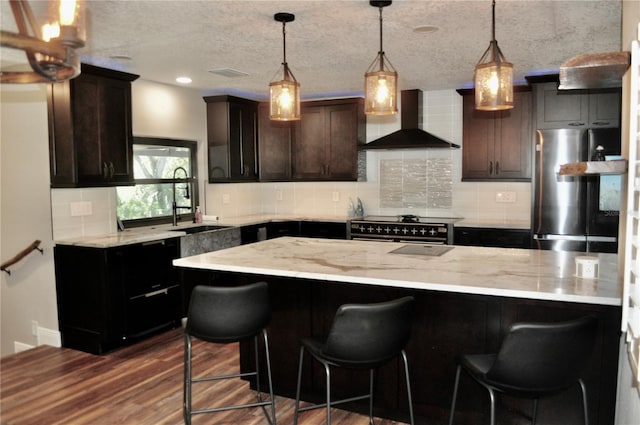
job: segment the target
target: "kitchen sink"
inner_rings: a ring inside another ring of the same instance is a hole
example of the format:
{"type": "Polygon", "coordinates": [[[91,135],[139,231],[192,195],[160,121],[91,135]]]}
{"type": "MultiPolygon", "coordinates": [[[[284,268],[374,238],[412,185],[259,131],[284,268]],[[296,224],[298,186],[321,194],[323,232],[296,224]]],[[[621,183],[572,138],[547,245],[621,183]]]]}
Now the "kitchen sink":
{"type": "Polygon", "coordinates": [[[213,225],[204,225],[200,226],[188,227],[176,229],[172,229],[172,231],[179,231],[184,232],[188,234],[198,233],[211,231],[225,229],[230,227],[231,226],[213,225]]]}

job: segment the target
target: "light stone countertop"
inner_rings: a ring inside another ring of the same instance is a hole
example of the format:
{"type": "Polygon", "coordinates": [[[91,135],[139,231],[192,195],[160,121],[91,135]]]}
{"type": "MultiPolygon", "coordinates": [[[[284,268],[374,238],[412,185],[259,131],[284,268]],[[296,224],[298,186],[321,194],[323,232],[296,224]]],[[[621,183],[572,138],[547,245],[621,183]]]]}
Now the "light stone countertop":
{"type": "Polygon", "coordinates": [[[462,246],[445,246],[452,249],[439,256],[389,254],[394,250],[407,245],[403,243],[284,237],[174,260],[173,265],[180,267],[300,278],[307,279],[485,295],[617,306],[621,306],[621,289],[618,283],[617,254],[590,254],[599,259],[599,279],[584,279],[575,277],[575,257],[589,255],[584,253],[462,246]]]}
{"type": "Polygon", "coordinates": [[[342,217],[330,216],[311,216],[265,214],[215,220],[205,220],[201,223],[193,223],[186,221],[180,222],[175,227],[170,224],[164,224],[124,229],[125,231],[92,236],[85,236],[56,240],[56,244],[88,247],[95,248],[107,248],[138,243],[149,242],[171,238],[185,236],[187,228],[207,225],[237,227],[253,225],[279,221],[322,221],[344,223],[348,220],[347,216],[342,217]]]}

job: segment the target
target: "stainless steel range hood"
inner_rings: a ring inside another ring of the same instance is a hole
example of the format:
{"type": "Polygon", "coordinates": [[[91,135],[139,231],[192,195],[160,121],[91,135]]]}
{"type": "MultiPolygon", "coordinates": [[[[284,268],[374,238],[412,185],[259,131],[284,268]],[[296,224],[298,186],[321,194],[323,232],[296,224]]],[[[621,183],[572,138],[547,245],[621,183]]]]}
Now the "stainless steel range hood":
{"type": "Polygon", "coordinates": [[[382,149],[408,149],[431,148],[459,148],[460,146],[444,140],[432,134],[422,130],[422,91],[418,89],[412,90],[405,90],[401,92],[401,129],[361,146],[359,150],[382,149]]]}
{"type": "Polygon", "coordinates": [[[561,90],[584,89],[595,89],[614,88],[621,87],[621,80],[623,75],[630,65],[630,53],[626,51],[614,52],[578,55],[568,60],[561,65],[559,77],[560,81],[558,88],[561,90]]]}

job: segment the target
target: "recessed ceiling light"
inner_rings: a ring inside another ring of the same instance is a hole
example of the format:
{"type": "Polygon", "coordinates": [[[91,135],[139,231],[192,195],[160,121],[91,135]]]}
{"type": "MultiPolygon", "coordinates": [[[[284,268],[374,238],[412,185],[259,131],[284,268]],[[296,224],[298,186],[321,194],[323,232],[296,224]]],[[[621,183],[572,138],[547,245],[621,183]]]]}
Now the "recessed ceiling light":
{"type": "Polygon", "coordinates": [[[192,79],[188,77],[184,76],[182,76],[176,78],[176,82],[180,83],[181,84],[190,84],[192,81],[192,79]]]}
{"type": "Polygon", "coordinates": [[[415,27],[413,31],[419,33],[430,33],[438,31],[439,29],[438,27],[431,25],[423,25],[415,27]]]}

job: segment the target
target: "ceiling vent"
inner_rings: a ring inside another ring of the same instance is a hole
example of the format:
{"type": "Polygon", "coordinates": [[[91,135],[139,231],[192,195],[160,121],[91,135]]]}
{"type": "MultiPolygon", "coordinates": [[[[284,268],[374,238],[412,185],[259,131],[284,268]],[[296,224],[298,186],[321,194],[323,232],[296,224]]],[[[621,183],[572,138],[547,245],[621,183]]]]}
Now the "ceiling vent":
{"type": "Polygon", "coordinates": [[[237,70],[230,68],[217,68],[219,69],[214,69],[207,71],[210,73],[222,76],[229,78],[233,78],[244,77],[249,75],[248,73],[237,70]]]}

